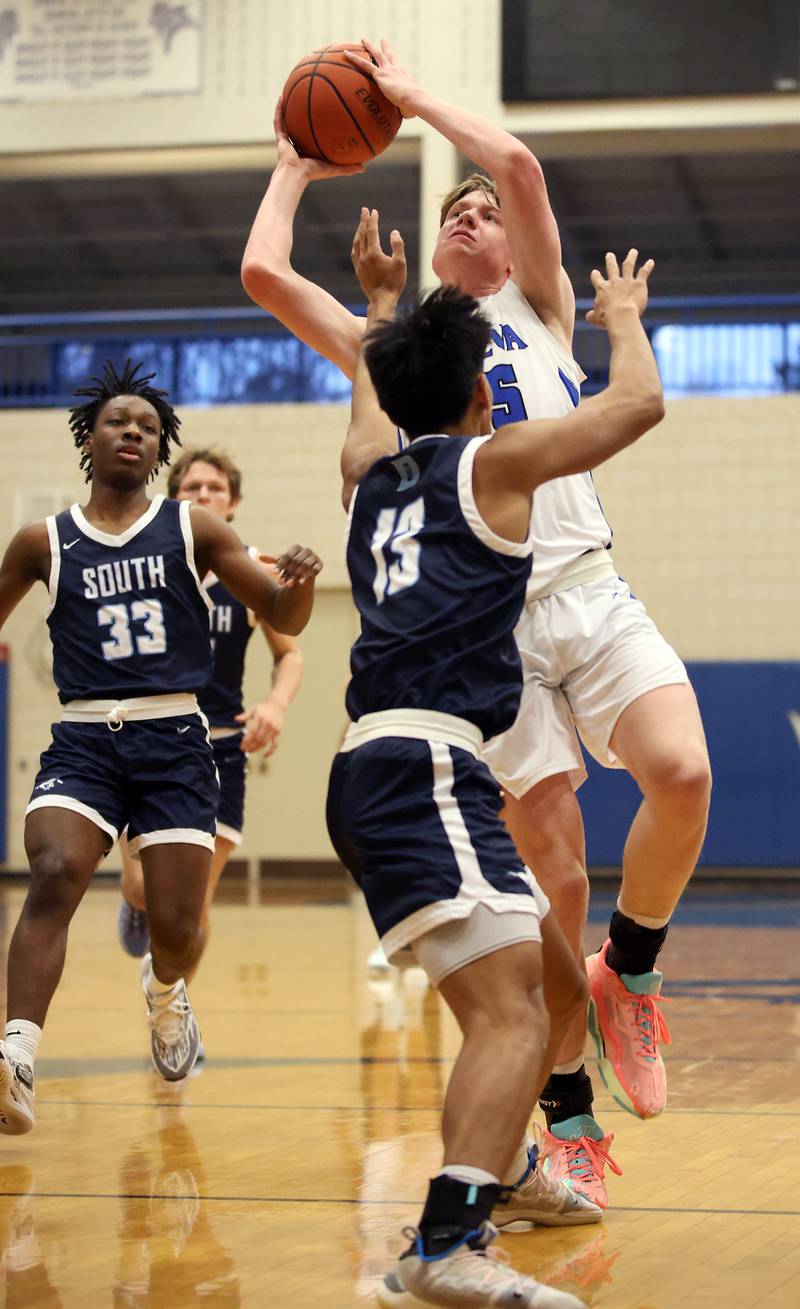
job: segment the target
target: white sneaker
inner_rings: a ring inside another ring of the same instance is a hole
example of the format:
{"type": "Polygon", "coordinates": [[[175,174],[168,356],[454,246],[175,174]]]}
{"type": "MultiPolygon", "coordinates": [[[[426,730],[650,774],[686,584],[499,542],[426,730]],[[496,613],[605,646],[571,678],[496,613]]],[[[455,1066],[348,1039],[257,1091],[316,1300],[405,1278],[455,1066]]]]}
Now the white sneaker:
{"type": "Polygon", "coordinates": [[[377,1288],[377,1299],[382,1309],[423,1309],[431,1305],[449,1309],[497,1309],[504,1305],[518,1309],[583,1309],[584,1302],[571,1295],[542,1284],[510,1267],[501,1254],[489,1253],[487,1248],[498,1232],[490,1223],[484,1222],[469,1246],[463,1239],[452,1251],[432,1258],[425,1255],[418,1229],[408,1228],[403,1231],[414,1243],[411,1251],[402,1256],[377,1288]]]}
{"type": "Polygon", "coordinates": [[[188,1076],[196,1062],[201,1044],[200,1032],[187,995],[185,984],[181,978],[168,1000],[160,1002],[152,997],[147,989],[145,981],[151,967],[151,957],[148,953],[143,959],[141,969],[142,985],[148,1005],[148,1022],[151,1028],[151,1054],[155,1070],[166,1080],[172,1082],[181,1080],[188,1076]]]}
{"type": "Polygon", "coordinates": [[[0,1041],[0,1132],[11,1135],[24,1134],[31,1130],[34,1124],[34,1096],[33,1073],[27,1065],[14,1059],[5,1041],[0,1041]]]}
{"type": "Polygon", "coordinates": [[[492,1213],[492,1220],[499,1229],[515,1222],[524,1221],[545,1226],[568,1226],[599,1222],[603,1215],[603,1210],[578,1191],[574,1191],[562,1181],[545,1173],[537,1166],[539,1151],[537,1145],[531,1144],[528,1150],[528,1168],[516,1184],[505,1191],[492,1213]]]}

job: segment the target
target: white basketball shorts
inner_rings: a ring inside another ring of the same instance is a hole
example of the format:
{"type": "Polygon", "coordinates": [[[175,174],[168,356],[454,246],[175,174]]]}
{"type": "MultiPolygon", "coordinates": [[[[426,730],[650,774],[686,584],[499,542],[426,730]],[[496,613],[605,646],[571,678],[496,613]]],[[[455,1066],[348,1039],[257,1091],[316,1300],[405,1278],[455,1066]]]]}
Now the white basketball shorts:
{"type": "Polygon", "coordinates": [[[658,687],[689,682],[684,665],[621,578],[604,577],[527,604],[515,631],[523,666],[523,688],[519,713],[511,729],[487,742],[481,755],[502,787],[518,799],[545,778],[567,772],[576,791],[587,775],[577,735],[595,759],[607,768],[624,767],[609,748],[610,737],[623,711],[640,696],[658,687]]]}

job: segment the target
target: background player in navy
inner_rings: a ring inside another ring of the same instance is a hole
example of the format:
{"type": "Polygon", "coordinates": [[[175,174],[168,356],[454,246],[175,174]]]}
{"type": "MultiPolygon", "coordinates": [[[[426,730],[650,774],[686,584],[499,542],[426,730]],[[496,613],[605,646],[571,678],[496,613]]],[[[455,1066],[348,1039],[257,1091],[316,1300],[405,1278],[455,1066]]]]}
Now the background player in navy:
{"type": "Polygon", "coordinates": [[[433,1181],[413,1244],[378,1289],[382,1306],[517,1304],[548,1309],[580,1303],[484,1257],[495,1230],[488,1218],[563,1223],[597,1221],[602,1211],[582,1196],[541,1176],[525,1128],[558,1046],[562,1026],[586,1000],[586,983],[543,895],[525,870],[499,818],[500,792],[479,755],[481,744],[514,722],[522,687],[522,665],[513,635],[530,575],[532,495],[543,481],[594,467],[650,429],[664,414],[657,367],[640,322],[651,263],[634,276],[636,253],[631,250],[620,273],[614,256],[607,256],[607,279],[593,271],[596,300],[589,319],[608,328],[612,351],[609,388],[565,418],[509,425],[489,437],[492,396],[482,368],[491,330],[476,301],[449,287],[425,297],[407,317],[388,322],[404,285],[405,266],[399,234],[392,232],[392,256],[380,252],[377,213],[363,211],[353,250],[354,265],[369,300],[368,334],[354,376],[352,420],[342,456],[343,500],[350,514],[347,561],[362,630],[352,652],[347,704],[352,723],[331,771],[328,824],[338,853],[359,882],[389,960],[409,944],[456,1017],[464,1038],[448,1087],[443,1114],[444,1169],[433,1181]],[[412,439],[406,453],[387,455],[394,434],[386,416],[412,439]]]}
{"type": "MultiPolygon", "coordinates": [[[[273,629],[233,596],[219,579],[209,575],[202,581],[215,607],[210,612],[213,671],[209,684],[198,694],[198,702],[209,723],[213,751],[220,782],[220,801],[217,817],[215,847],[200,926],[202,944],[197,957],[197,964],[208,938],[209,910],[220,878],[234,848],[240,844],[243,825],[247,754],[261,750],[269,757],[278,747],[286,710],[301,686],[304,662],[298,641],[273,629]],[[243,683],[246,650],[257,621],[273,657],[271,688],[265,699],[244,710],[243,683]]],[[[215,449],[186,449],[170,468],[167,488],[170,499],[185,500],[211,511],[227,522],[232,521],[243,494],[241,472],[228,455],[215,449]]],[[[124,864],[121,887],[123,899],[118,923],[120,939],[129,954],[141,957],[149,944],[141,864],[131,858],[124,841],[119,842],[124,864]]],[[[252,546],[248,551],[254,559],[259,555],[252,546]]]]}
{"type": "Polygon", "coordinates": [[[6,1034],[0,1045],[0,1131],[20,1134],[33,1126],[33,1067],[47,1010],[63,969],[69,923],[97,864],[127,823],[131,850],[142,858],[153,952],[143,961],[142,980],[148,1007],[154,1065],[170,1081],[187,1076],[197,1055],[199,1034],[182,979],[193,960],[214,839],[218,787],[207,730],[194,695],[209,679],[208,599],[198,576],[213,570],[239,599],[277,629],[297,634],[309,620],[319,559],[297,545],[279,559],[280,586],[246,553],[234,531],[209,512],[146,494],[146,484],[168,457],[180,423],[164,396],[127,363],[121,376],[107,363],[102,379],[78,393],[89,398],[71,412],[70,426],[92,489],[88,503],[22,529],[9,545],[0,572],[0,623],[38,580],[50,588],[54,676],[64,711],[41,763],[26,816],[25,841],[31,872],[29,890],[9,948],[6,1034]]]}

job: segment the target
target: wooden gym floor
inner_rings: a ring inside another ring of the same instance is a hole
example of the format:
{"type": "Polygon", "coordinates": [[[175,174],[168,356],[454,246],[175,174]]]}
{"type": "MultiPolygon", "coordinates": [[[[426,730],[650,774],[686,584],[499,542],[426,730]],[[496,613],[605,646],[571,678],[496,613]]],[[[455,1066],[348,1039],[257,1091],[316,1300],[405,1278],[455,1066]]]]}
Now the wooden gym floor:
{"type": "MultiPolygon", "coordinates": [[[[413,972],[402,987],[368,980],[365,959],[374,941],[362,907],[336,887],[262,891],[256,904],[244,886],[231,885],[215,908],[212,942],[192,992],[209,1054],[202,1071],[174,1090],[150,1071],[137,964],[122,954],[115,939],[116,888],[99,885],[89,893],[73,927],[65,976],[50,1013],[38,1069],[38,1125],[29,1137],[0,1138],[0,1252],[8,1309],[178,1309],[190,1305],[283,1309],[351,1309],[369,1303],[376,1282],[401,1244],[400,1227],[416,1219],[427,1176],[438,1166],[437,1109],[458,1042],[452,1022],[413,972]]],[[[600,1087],[597,1117],[616,1137],[613,1152],[625,1175],[611,1180],[612,1207],[601,1227],[509,1234],[501,1241],[520,1267],[602,1309],[794,1309],[800,1306],[800,991],[797,900],[736,892],[690,899],[673,929],[664,957],[674,1043],[668,1053],[671,1104],[663,1118],[645,1124],[617,1109],[600,1087]]],[[[7,883],[0,890],[4,948],[18,914],[25,888],[7,883]]],[[[612,899],[595,894],[589,947],[601,941],[612,899]]]]}

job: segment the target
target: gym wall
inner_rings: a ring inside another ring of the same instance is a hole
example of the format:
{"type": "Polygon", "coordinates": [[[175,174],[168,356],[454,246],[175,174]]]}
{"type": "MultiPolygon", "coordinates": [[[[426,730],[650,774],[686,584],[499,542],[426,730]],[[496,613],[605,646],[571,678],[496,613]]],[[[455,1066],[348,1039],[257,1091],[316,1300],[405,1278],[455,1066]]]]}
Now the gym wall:
{"type": "MultiPolygon", "coordinates": [[[[797,398],[789,396],[759,399],[696,399],[671,402],[662,426],[596,474],[598,493],[615,531],[614,557],[618,568],[683,658],[701,663],[703,688],[714,723],[713,750],[718,777],[712,831],[725,841],[706,847],[706,862],[800,863],[795,799],[800,781],[800,747],[791,713],[800,714],[798,663],[781,666],[800,657],[800,582],[796,565],[796,489],[800,475],[797,398]]],[[[256,763],[251,775],[244,855],[258,858],[316,860],[332,857],[323,822],[327,770],[344,724],[343,695],[349,645],[356,634],[355,614],[345,583],[337,458],[349,411],[341,406],[264,406],[183,410],[185,444],[216,443],[233,453],[244,472],[244,498],[235,523],[243,539],[273,551],[299,540],[314,546],[325,560],[316,612],[302,641],[307,666],[304,688],[289,712],[281,748],[262,773],[256,763]]],[[[10,647],[10,717],[7,869],[23,868],[22,819],[39,756],[58,706],[50,679],[45,588],[38,586],[9,620],[3,635],[10,647]]],[[[26,410],[0,412],[0,435],[7,458],[7,475],[0,487],[0,514],[9,534],[24,522],[86,497],[63,412],[26,410]]],[[[621,829],[617,810],[631,804],[626,778],[599,772],[584,790],[591,862],[611,863],[621,829]]],[[[247,691],[250,702],[264,694],[270,666],[265,644],[256,633],[248,662],[247,691]]]]}

